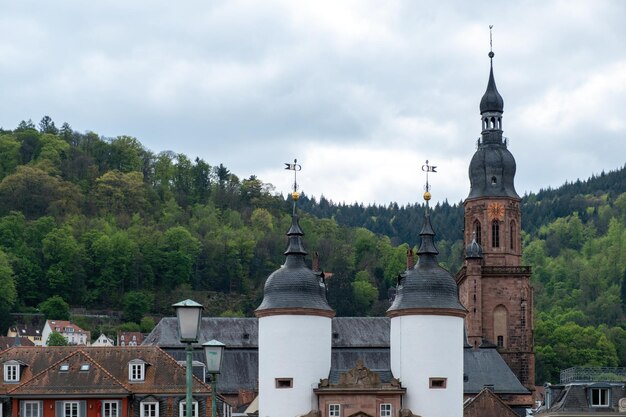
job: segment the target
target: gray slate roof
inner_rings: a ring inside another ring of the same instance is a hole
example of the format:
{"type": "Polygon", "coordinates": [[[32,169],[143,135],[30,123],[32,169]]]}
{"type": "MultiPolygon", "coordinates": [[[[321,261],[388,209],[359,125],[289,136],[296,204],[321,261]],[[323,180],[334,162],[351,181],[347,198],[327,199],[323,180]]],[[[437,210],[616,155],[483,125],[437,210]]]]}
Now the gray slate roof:
{"type": "Polygon", "coordinates": [[[495,393],[520,394],[528,394],[529,392],[519,381],[515,375],[495,348],[480,348],[475,350],[470,347],[464,347],[464,373],[467,379],[464,383],[464,393],[477,394],[487,385],[493,385],[495,393]]]}
{"type": "MultiPolygon", "coordinates": [[[[226,345],[223,362],[222,372],[218,380],[218,393],[236,393],[239,389],[256,390],[258,377],[258,323],[256,318],[225,318],[203,317],[201,326],[199,343],[193,353],[193,360],[204,362],[204,356],[200,347],[201,343],[214,339],[221,341],[226,345]],[[247,339],[242,338],[245,333],[249,335],[247,339]]],[[[389,382],[391,376],[389,350],[390,319],[385,317],[334,317],[332,321],[332,348],[331,367],[329,378],[333,383],[339,378],[339,374],[353,368],[358,358],[362,359],[365,366],[379,374],[383,382],[389,382]]],[[[496,393],[524,393],[528,392],[517,379],[495,348],[481,348],[474,350],[467,344],[464,350],[464,372],[467,377],[464,387],[465,393],[478,393],[486,385],[493,385],[496,393]]],[[[184,361],[184,345],[178,341],[177,320],[173,317],[162,319],[142,344],[157,344],[177,360],[184,361]]]]}
{"type": "Polygon", "coordinates": [[[397,288],[395,299],[388,312],[419,308],[457,310],[462,313],[466,311],[459,300],[457,284],[453,276],[445,269],[438,264],[437,257],[438,252],[434,244],[434,237],[435,233],[430,222],[430,216],[426,214],[421,232],[421,245],[417,252],[420,257],[415,266],[401,274],[397,288]]]}
{"type": "Polygon", "coordinates": [[[577,382],[564,385],[552,385],[546,388],[551,391],[552,399],[552,403],[549,409],[545,409],[545,404],[538,415],[547,412],[583,412],[588,413],[613,411],[617,413],[619,409],[619,399],[626,397],[626,382],[616,382],[596,383],[592,382],[584,383],[577,382]],[[609,398],[610,402],[609,407],[592,407],[589,402],[589,390],[592,388],[608,388],[610,392],[609,398]]]}
{"type": "Polygon", "coordinates": [[[291,229],[287,232],[289,244],[285,252],[286,258],[284,265],[269,276],[265,283],[263,300],[256,312],[279,308],[305,308],[333,312],[326,298],[326,286],[321,272],[315,272],[308,268],[305,262],[306,252],[303,247],[302,240],[303,233],[298,222],[298,216],[293,214],[291,229]]]}
{"type": "Polygon", "coordinates": [[[488,84],[487,88],[481,100],[480,105],[480,113],[491,112],[496,112],[503,113],[504,102],[502,97],[499,93],[496,86],[495,79],[493,73],[493,64],[491,61],[490,68],[490,72],[488,84]]]}

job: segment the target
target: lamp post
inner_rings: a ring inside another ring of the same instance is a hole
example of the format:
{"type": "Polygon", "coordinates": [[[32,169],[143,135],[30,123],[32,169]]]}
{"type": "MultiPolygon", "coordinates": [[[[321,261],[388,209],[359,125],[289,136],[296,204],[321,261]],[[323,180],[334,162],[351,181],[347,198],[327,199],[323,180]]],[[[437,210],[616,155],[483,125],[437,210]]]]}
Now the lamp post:
{"type": "Polygon", "coordinates": [[[204,350],[206,362],[207,370],[211,375],[211,383],[212,413],[212,417],[217,417],[216,408],[216,389],[217,375],[220,373],[223,353],[225,345],[217,340],[212,340],[202,345],[204,350]]]}
{"type": "Polygon", "coordinates": [[[198,335],[201,319],[201,312],[204,306],[192,300],[188,299],[172,305],[176,311],[178,322],[180,341],[187,344],[186,349],[186,417],[192,417],[192,355],[193,349],[192,344],[198,341],[198,335]]]}

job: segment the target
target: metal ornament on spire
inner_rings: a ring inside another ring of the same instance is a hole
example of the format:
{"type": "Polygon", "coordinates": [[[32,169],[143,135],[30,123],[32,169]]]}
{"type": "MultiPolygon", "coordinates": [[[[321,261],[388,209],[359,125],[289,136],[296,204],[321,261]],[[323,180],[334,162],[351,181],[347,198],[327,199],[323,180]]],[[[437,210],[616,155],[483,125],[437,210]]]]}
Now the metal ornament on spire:
{"type": "Polygon", "coordinates": [[[285,163],[286,166],[285,169],[294,171],[294,176],[293,191],[291,195],[293,202],[293,213],[295,216],[296,210],[296,203],[299,198],[297,179],[297,172],[302,170],[301,165],[297,164],[297,159],[294,159],[294,163],[285,163]]]}
{"type": "Polygon", "coordinates": [[[490,57],[491,61],[495,55],[493,51],[492,42],[492,31],[493,25],[489,25],[490,35],[490,51],[488,55],[490,57]]]}
{"type": "Polygon", "coordinates": [[[428,210],[429,204],[429,200],[431,199],[430,188],[431,188],[429,184],[428,178],[429,172],[436,173],[436,169],[437,167],[433,165],[429,165],[429,161],[427,160],[426,160],[424,165],[422,165],[422,171],[426,172],[426,183],[424,187],[425,192],[424,193],[423,197],[426,202],[426,206],[428,210]]]}

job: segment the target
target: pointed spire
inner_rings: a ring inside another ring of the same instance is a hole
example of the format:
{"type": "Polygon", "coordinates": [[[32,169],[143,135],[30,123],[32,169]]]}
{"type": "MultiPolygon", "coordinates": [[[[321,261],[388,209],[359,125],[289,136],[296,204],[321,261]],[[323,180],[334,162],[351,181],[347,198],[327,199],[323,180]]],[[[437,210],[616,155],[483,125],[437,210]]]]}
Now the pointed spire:
{"type": "Polygon", "coordinates": [[[296,213],[292,217],[292,223],[290,228],[287,234],[288,238],[288,246],[284,254],[285,256],[294,255],[301,255],[303,256],[307,254],[303,246],[302,238],[304,234],[300,227],[299,222],[299,217],[296,213]]]}
{"type": "Polygon", "coordinates": [[[431,255],[435,256],[439,253],[434,244],[434,239],[435,233],[432,227],[430,220],[430,215],[426,212],[424,219],[424,223],[420,232],[421,240],[421,244],[417,252],[418,255],[420,255],[420,260],[423,255],[431,255]]]}
{"type": "Polygon", "coordinates": [[[487,89],[480,102],[480,113],[491,112],[503,113],[503,108],[504,104],[502,96],[499,93],[497,89],[493,72],[493,58],[495,55],[492,49],[492,35],[491,30],[494,26],[490,24],[490,51],[488,55],[490,59],[490,74],[487,89]]]}

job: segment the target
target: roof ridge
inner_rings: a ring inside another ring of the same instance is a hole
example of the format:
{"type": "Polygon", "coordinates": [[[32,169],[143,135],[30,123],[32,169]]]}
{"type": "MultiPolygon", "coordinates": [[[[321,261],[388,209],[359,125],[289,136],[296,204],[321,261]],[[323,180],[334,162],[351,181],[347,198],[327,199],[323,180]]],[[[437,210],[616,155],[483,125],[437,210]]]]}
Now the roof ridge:
{"type": "MultiPolygon", "coordinates": [[[[166,360],[171,361],[171,362],[176,364],[178,367],[186,370],[186,367],[183,367],[179,362],[166,352],[158,346],[156,345],[149,345],[145,347],[155,348],[159,355],[166,357],[166,360]]],[[[193,371],[192,373],[192,378],[196,380],[202,387],[206,388],[210,393],[211,391],[211,386],[198,378],[197,376],[193,375],[193,371]]]]}
{"type": "Polygon", "coordinates": [[[81,352],[100,369],[114,381],[120,385],[125,389],[130,392],[132,392],[132,390],[126,384],[119,380],[114,376],[96,360],[90,355],[86,352],[85,353],[84,348],[81,348],[80,351],[81,352]]]}
{"type": "MultiPolygon", "coordinates": [[[[61,358],[61,359],[34,375],[29,379],[9,390],[7,390],[7,393],[11,393],[22,387],[26,385],[37,378],[41,375],[62,362],[66,360],[72,356],[78,353],[78,351],[72,351],[71,353],[61,358]]],[[[65,347],[60,347],[65,350],[67,348],[65,347]]]]}

